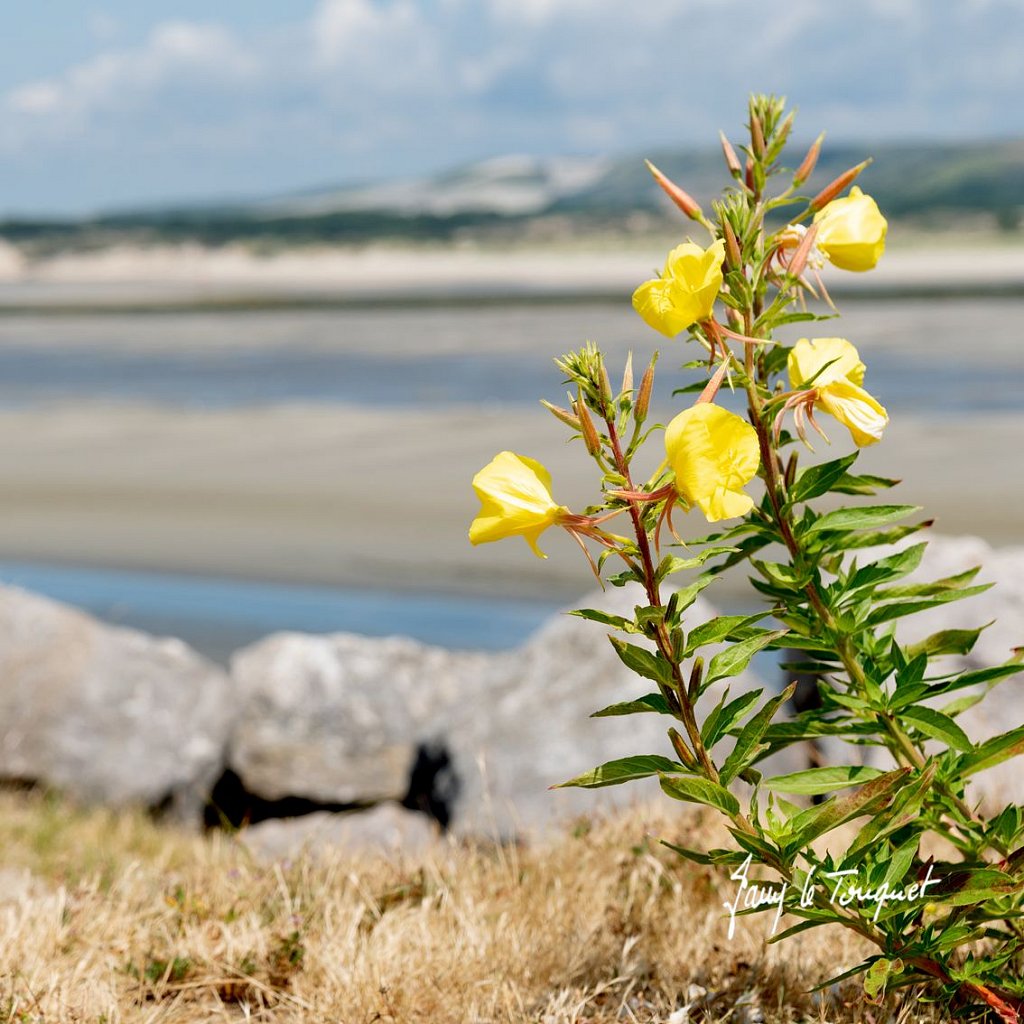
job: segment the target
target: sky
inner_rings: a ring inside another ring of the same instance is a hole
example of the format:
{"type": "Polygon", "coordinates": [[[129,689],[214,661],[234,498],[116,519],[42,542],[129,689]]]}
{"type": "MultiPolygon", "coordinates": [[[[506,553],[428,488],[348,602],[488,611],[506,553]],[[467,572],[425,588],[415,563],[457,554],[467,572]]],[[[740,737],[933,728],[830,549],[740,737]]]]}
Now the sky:
{"type": "Polygon", "coordinates": [[[887,139],[1000,138],[1024,135],[1024,2],[1018,0],[642,0],[258,0],[98,1],[41,0],[6,5],[0,23],[0,215],[74,214],[171,202],[271,196],[319,186],[422,175],[499,154],[625,153],[669,146],[714,145],[719,127],[738,134],[750,90],[784,93],[800,108],[800,134],[809,139],[826,127],[832,139],[870,143],[887,139]]]}

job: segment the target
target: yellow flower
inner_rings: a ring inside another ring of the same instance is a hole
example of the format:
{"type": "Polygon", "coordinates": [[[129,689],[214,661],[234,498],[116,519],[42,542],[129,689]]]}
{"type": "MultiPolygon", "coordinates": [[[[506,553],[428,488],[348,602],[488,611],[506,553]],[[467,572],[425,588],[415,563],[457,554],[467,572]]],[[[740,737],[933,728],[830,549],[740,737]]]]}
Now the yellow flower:
{"type": "Polygon", "coordinates": [[[710,523],[743,515],[753,507],[753,500],[743,490],[744,485],[756,474],[760,461],[758,441],[755,429],[740,417],[710,403],[699,403],[675,416],[666,429],[665,440],[668,461],[674,472],[677,490],[690,505],[698,505],[710,523]]]}
{"type": "Polygon", "coordinates": [[[854,186],[847,197],[832,201],[815,215],[814,222],[818,227],[815,245],[832,264],[841,269],[859,272],[868,271],[875,267],[884,251],[887,228],[887,222],[873,198],[863,193],[859,187],[854,186]]]}
{"type": "Polygon", "coordinates": [[[709,318],[723,282],[724,241],[718,239],[706,251],[690,241],[674,248],[668,255],[662,277],[647,281],[635,290],[632,299],[634,308],[651,327],[669,337],[674,337],[695,323],[709,318]]]}
{"type": "Polygon", "coordinates": [[[818,393],[814,403],[833,416],[849,429],[855,443],[860,447],[876,443],[881,437],[888,420],[887,412],[862,386],[866,368],[854,346],[847,339],[837,338],[804,339],[799,340],[789,354],[788,367],[791,386],[795,389],[810,387],[818,393]]]}
{"type": "Polygon", "coordinates": [[[473,486],[481,503],[480,511],[469,528],[469,539],[473,546],[515,536],[523,536],[538,557],[547,557],[537,546],[537,540],[544,530],[558,521],[567,510],[553,501],[551,493],[551,476],[543,465],[536,461],[504,450],[473,477],[473,486]]]}

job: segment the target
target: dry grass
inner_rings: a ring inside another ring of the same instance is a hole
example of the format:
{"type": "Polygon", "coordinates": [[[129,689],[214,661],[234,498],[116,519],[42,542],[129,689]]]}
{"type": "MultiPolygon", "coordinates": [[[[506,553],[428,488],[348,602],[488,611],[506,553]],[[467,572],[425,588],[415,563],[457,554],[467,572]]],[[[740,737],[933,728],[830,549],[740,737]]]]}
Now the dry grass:
{"type": "Polygon", "coordinates": [[[820,1002],[805,994],[810,985],[856,962],[859,946],[842,936],[813,931],[776,946],[764,945],[764,919],[742,920],[734,941],[727,941],[720,905],[734,884],[667,851],[650,836],[696,845],[716,837],[700,815],[666,807],[579,826],[556,842],[532,848],[443,845],[429,855],[400,862],[326,854],[275,864],[257,861],[230,835],[199,837],[155,825],[140,815],[76,810],[43,795],[0,793],[0,1021],[186,1021],[229,1020],[373,1022],[546,1022],[664,1021],[687,1002],[691,984],[709,991],[694,1019],[758,1021],[812,1021],[934,1020],[921,1005],[881,1009],[863,1004],[856,982],[820,1002]]]}

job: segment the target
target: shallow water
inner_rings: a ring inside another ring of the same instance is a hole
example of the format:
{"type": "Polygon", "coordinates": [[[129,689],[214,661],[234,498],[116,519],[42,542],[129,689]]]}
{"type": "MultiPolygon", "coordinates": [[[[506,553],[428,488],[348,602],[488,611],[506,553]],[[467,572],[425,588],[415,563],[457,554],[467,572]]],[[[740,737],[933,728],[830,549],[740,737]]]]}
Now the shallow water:
{"type": "MultiPolygon", "coordinates": [[[[580,302],[561,305],[518,303],[508,305],[320,310],[191,312],[33,316],[0,314],[0,407],[37,408],[46,417],[48,403],[126,402],[171,407],[186,417],[201,410],[311,403],[382,408],[533,407],[538,398],[565,399],[551,357],[592,337],[618,365],[632,347],[640,358],[658,346],[662,351],[656,404],[668,412],[671,390],[689,379],[674,368],[694,353],[647,330],[625,303],[580,302]]],[[[275,629],[403,633],[431,643],[494,649],[517,644],[555,608],[553,603],[284,586],[154,573],[111,572],[9,562],[0,567],[0,578],[82,606],[110,620],[183,637],[221,660],[233,649],[275,629]]],[[[1018,325],[1024,320],[1024,299],[957,299],[938,301],[847,301],[842,322],[813,325],[818,336],[841,333],[856,342],[869,368],[866,383],[895,416],[969,417],[982,413],[1024,413],[1024,346],[1018,325]]]]}
{"type": "Polygon", "coordinates": [[[352,632],[374,636],[400,634],[437,646],[491,650],[510,648],[520,643],[560,607],[557,603],[532,600],[463,598],[446,594],[389,592],[244,581],[179,574],[95,569],[6,561],[0,563],[0,581],[80,607],[110,623],[181,638],[212,659],[225,663],[233,651],[275,631],[352,632]]]}
{"type": "MultiPolygon", "coordinates": [[[[550,358],[591,338],[600,342],[616,364],[633,347],[639,358],[657,346],[663,351],[658,400],[666,408],[672,389],[690,378],[672,370],[696,352],[652,334],[623,304],[583,303],[559,306],[518,304],[505,307],[425,306],[421,309],[193,313],[187,311],[146,315],[0,316],[0,406],[21,406],[50,401],[124,401],[196,408],[224,408],[298,402],[437,408],[480,403],[534,404],[539,397],[562,400],[562,386],[550,358]]],[[[932,411],[940,400],[945,414],[1024,411],[1024,347],[1016,325],[1024,320],[1024,299],[848,301],[842,322],[811,325],[818,336],[840,333],[854,341],[869,364],[868,386],[890,409],[906,414],[932,411]]]]}

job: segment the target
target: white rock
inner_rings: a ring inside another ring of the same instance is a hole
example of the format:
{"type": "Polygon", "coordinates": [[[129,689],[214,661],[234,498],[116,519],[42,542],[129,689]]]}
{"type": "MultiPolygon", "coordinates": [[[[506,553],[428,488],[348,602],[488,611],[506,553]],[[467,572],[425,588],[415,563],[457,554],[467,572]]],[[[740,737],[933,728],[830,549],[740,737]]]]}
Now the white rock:
{"type": "Polygon", "coordinates": [[[408,855],[422,852],[439,841],[439,831],[436,823],[423,814],[405,809],[395,803],[384,803],[363,811],[340,814],[317,812],[300,817],[271,819],[246,827],[238,837],[255,855],[270,860],[291,859],[306,851],[316,854],[338,851],[356,853],[399,854],[408,855]]]}
{"type": "Polygon", "coordinates": [[[80,800],[115,805],[169,803],[184,815],[196,814],[220,769],[235,708],[227,675],[179,640],[154,638],[138,631],[104,625],[85,613],[15,588],[0,588],[0,776],[49,784],[80,800]]]}

